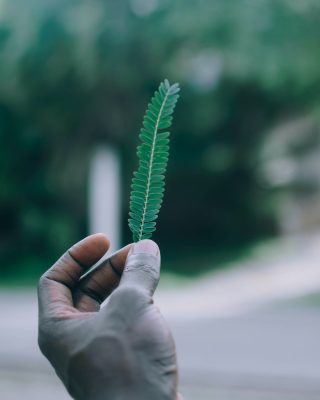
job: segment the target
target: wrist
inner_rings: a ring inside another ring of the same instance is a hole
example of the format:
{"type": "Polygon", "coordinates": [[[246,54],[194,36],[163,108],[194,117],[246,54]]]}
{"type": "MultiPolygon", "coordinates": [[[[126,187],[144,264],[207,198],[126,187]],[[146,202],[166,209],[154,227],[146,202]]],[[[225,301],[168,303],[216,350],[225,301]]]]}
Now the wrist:
{"type": "Polygon", "coordinates": [[[141,388],[133,386],[129,387],[123,387],[112,388],[106,383],[103,388],[97,388],[87,395],[83,395],[80,397],[75,397],[75,400],[151,400],[177,400],[177,393],[170,393],[163,388],[154,387],[152,388],[144,386],[141,388]]]}

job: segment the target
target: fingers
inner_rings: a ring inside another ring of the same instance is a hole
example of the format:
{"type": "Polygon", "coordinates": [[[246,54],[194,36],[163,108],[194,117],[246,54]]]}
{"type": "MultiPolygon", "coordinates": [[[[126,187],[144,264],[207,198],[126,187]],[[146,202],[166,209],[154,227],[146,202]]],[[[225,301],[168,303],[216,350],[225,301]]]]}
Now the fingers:
{"type": "Polygon", "coordinates": [[[127,257],[121,279],[117,289],[111,294],[109,303],[101,311],[98,316],[103,325],[107,320],[109,329],[119,332],[131,324],[133,320],[145,310],[152,302],[152,296],[158,283],[160,274],[160,252],[156,243],[150,240],[143,240],[132,245],[127,257]]]}
{"type": "Polygon", "coordinates": [[[115,253],[110,257],[80,279],[80,282],[74,293],[74,304],[77,309],[81,311],[88,311],[90,312],[99,310],[101,304],[111,293],[118,285],[122,274],[128,253],[132,245],[128,245],[115,253]]]}
{"type": "Polygon", "coordinates": [[[72,291],[78,283],[81,276],[86,270],[97,262],[105,253],[109,247],[109,241],[104,234],[96,234],[88,237],[79,242],[69,249],[42,277],[39,282],[38,289],[39,310],[40,316],[46,316],[63,315],[77,311],[73,307],[72,291]]]}
{"type": "Polygon", "coordinates": [[[151,297],[153,295],[158,283],[160,276],[160,252],[156,243],[151,240],[143,240],[133,245],[128,255],[125,266],[119,286],[120,289],[126,286],[134,287],[148,293],[151,297]]]}

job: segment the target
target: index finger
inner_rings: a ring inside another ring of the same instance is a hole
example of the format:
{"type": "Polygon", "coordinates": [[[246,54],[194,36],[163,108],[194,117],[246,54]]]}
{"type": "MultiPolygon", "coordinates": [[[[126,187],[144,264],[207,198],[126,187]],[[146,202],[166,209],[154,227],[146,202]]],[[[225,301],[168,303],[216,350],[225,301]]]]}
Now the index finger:
{"type": "Polygon", "coordinates": [[[74,305],[78,310],[87,312],[98,311],[103,302],[119,284],[126,260],[128,254],[132,245],[129,244],[110,256],[109,258],[103,261],[83,276],[81,278],[73,294],[74,305]]]}
{"type": "Polygon", "coordinates": [[[84,272],[93,265],[105,254],[109,247],[109,241],[104,234],[94,234],[84,239],[73,246],[40,278],[38,289],[39,317],[51,317],[53,316],[66,317],[78,312],[80,312],[73,307],[72,290],[75,288],[84,272]]]}

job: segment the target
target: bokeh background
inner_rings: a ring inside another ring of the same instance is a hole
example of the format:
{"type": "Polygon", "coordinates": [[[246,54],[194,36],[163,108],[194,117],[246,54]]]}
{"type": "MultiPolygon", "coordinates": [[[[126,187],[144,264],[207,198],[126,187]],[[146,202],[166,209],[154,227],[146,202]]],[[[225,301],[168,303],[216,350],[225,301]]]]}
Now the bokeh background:
{"type": "Polygon", "coordinates": [[[0,275],[3,310],[3,337],[0,355],[0,383],[7,388],[5,400],[16,400],[17,380],[36,398],[47,399],[61,389],[50,370],[41,380],[52,390],[45,394],[26,377],[24,365],[34,365],[35,374],[45,369],[33,343],[35,316],[34,286],[39,276],[70,246],[94,229],[93,219],[108,210],[114,217],[115,241],[117,245],[132,241],[127,221],[131,174],[137,163],[135,150],[144,111],[153,92],[164,78],[181,84],[181,96],[174,118],[165,199],[154,238],[161,246],[164,272],[158,300],[174,330],[181,356],[182,380],[186,398],[213,399],[216,395],[222,399],[317,399],[320,395],[319,358],[312,333],[319,331],[320,249],[320,6],[319,0],[121,0],[63,0],[0,0],[0,275]],[[106,161],[98,178],[92,173],[102,150],[106,161]],[[199,338],[206,349],[203,353],[189,350],[198,346],[199,338]],[[109,153],[113,167],[102,174],[109,153]],[[30,342],[22,340],[23,333],[30,336],[30,342]],[[206,363],[200,354],[210,358],[206,363]]]}

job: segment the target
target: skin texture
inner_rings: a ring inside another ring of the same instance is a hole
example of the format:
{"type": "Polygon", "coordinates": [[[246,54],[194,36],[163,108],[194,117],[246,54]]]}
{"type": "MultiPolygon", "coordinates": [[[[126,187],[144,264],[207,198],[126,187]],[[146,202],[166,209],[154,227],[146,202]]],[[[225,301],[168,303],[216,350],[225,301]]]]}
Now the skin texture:
{"type": "Polygon", "coordinates": [[[126,246],[87,274],[86,270],[96,263],[108,250],[109,240],[102,234],[97,234],[88,237],[76,244],[61,257],[40,279],[38,288],[39,310],[39,347],[50,362],[72,397],[78,400],[170,400],[180,399],[177,394],[177,368],[174,342],[166,323],[153,302],[152,297],[158,283],[160,274],[160,254],[158,246],[152,240],[144,240],[134,245],[126,246]],[[108,301],[104,308],[99,306],[107,297],[108,301]]]}

